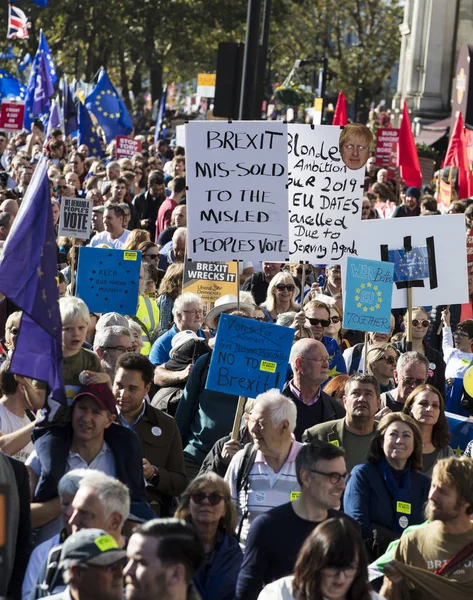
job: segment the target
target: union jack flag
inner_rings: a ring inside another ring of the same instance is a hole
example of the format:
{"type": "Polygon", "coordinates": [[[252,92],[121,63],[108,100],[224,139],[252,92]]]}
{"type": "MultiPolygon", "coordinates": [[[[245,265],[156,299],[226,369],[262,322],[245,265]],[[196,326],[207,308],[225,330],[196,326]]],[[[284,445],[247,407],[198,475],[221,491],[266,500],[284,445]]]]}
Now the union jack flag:
{"type": "Polygon", "coordinates": [[[9,13],[8,30],[7,39],[15,39],[13,38],[25,39],[29,37],[28,33],[28,29],[31,25],[31,24],[25,14],[22,10],[9,4],[9,13]]]}

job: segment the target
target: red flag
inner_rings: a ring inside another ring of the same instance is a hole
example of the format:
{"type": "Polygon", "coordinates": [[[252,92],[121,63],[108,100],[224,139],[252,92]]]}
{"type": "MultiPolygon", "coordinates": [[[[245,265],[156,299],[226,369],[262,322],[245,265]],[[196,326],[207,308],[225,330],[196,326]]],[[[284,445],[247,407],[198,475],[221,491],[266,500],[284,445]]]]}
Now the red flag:
{"type": "Polygon", "coordinates": [[[339,93],[332,123],[332,125],[344,126],[348,124],[346,105],[346,99],[343,93],[339,91],[339,93]]]}
{"type": "Polygon", "coordinates": [[[406,101],[404,101],[403,116],[400,127],[398,149],[398,163],[402,180],[409,186],[421,188],[422,182],[422,175],[418,157],[417,150],[411,128],[407,105],[406,101]]]}
{"type": "Polygon", "coordinates": [[[464,128],[462,113],[460,111],[456,120],[454,130],[450,139],[449,144],[444,162],[445,166],[458,167],[458,195],[460,199],[472,197],[473,193],[473,175],[471,171],[468,157],[466,139],[464,128]]]}

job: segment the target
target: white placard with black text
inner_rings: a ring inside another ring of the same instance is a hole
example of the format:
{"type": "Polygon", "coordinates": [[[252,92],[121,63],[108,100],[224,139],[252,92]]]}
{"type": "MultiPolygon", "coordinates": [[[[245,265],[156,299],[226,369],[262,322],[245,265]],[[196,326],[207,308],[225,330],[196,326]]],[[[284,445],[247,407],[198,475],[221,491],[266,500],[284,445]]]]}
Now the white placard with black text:
{"type": "Polygon", "coordinates": [[[61,201],[59,228],[59,235],[67,237],[85,239],[89,239],[90,235],[92,210],[93,204],[91,199],[79,198],[63,197],[61,201]]]}

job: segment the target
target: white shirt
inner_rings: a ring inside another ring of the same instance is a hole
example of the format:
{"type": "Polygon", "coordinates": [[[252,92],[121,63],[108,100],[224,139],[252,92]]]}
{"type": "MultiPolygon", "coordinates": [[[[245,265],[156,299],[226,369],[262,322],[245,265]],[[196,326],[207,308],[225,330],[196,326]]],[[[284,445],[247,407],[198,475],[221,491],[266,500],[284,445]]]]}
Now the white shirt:
{"type": "Polygon", "coordinates": [[[107,231],[100,232],[93,237],[89,245],[91,247],[96,247],[99,245],[105,245],[111,248],[116,249],[122,249],[128,238],[131,232],[128,230],[124,230],[121,236],[115,239],[113,239],[107,231]]]}
{"type": "MultiPolygon", "coordinates": [[[[0,433],[3,435],[15,432],[30,424],[31,422],[25,413],[24,417],[20,417],[11,412],[3,403],[0,403],[0,433]]],[[[34,449],[33,443],[31,441],[21,450],[12,456],[22,462],[25,462],[34,449]]]]}
{"type": "MultiPolygon", "coordinates": [[[[258,597],[258,600],[295,600],[292,588],[292,584],[294,577],[292,576],[287,576],[277,580],[267,585],[261,592],[258,597]]],[[[374,591],[370,591],[370,600],[382,600],[385,598],[374,591]]]]}

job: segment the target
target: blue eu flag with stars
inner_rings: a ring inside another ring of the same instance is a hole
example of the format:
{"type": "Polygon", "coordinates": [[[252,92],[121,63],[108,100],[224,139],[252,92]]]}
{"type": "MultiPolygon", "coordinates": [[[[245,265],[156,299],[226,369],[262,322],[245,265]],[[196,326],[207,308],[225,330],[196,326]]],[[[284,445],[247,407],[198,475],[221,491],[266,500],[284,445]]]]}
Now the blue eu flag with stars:
{"type": "Polygon", "coordinates": [[[11,361],[11,371],[16,374],[47,382],[51,392],[48,402],[50,409],[66,404],[66,399],[63,379],[62,330],[58,299],[56,246],[52,215],[49,184],[47,173],[47,160],[43,155],[37,166],[5,244],[0,261],[0,291],[24,312],[11,361]]]}
{"type": "Polygon", "coordinates": [[[394,281],[410,281],[423,279],[429,277],[429,271],[427,247],[415,247],[408,251],[403,249],[395,250],[388,250],[389,262],[394,263],[394,281]]]}
{"type": "Polygon", "coordinates": [[[133,126],[131,118],[124,103],[109,78],[104,68],[102,66],[97,84],[92,93],[86,98],[85,105],[90,112],[93,113],[104,132],[108,144],[112,141],[119,135],[127,135],[132,132],[133,126]]]}
{"type": "Polygon", "coordinates": [[[89,149],[90,156],[102,158],[102,152],[101,143],[96,128],[93,123],[90,115],[86,107],[79,101],[78,118],[79,122],[78,141],[78,146],[85,144],[89,149]]]}
{"type": "Polygon", "coordinates": [[[0,100],[4,99],[24,100],[26,93],[26,87],[16,78],[10,73],[4,69],[0,68],[0,100]]]}
{"type": "Polygon", "coordinates": [[[76,105],[75,105],[72,92],[67,80],[67,77],[64,78],[63,95],[63,119],[65,132],[66,136],[71,134],[78,130],[78,117],[76,105]]]}

